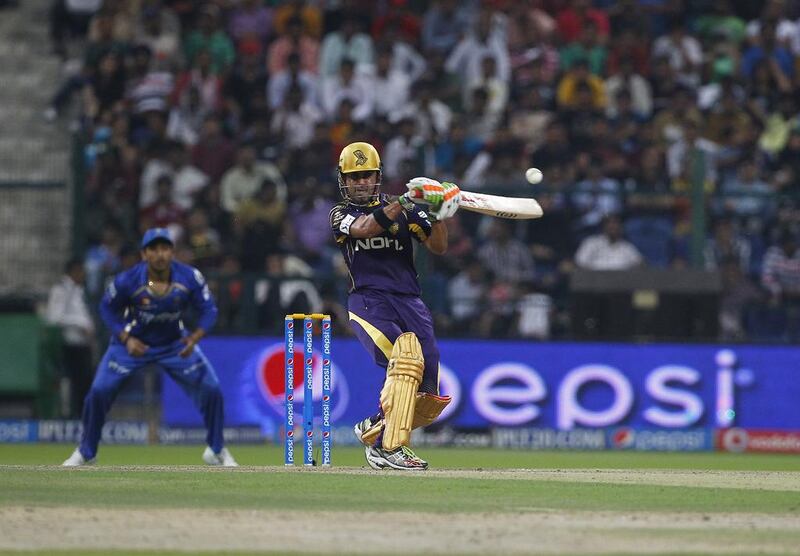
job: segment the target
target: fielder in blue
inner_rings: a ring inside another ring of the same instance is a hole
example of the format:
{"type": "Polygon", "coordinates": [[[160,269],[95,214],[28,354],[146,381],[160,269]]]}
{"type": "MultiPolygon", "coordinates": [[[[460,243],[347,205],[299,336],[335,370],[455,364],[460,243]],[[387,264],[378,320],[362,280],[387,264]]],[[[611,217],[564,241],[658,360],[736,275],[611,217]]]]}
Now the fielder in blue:
{"type": "Polygon", "coordinates": [[[79,466],[94,463],[106,415],[123,384],[137,371],[150,364],[157,364],[178,383],[191,398],[202,414],[207,431],[207,445],[202,459],[209,465],[238,466],[223,444],[223,398],[215,371],[197,345],[200,340],[216,321],[217,309],[203,276],[197,269],[173,260],[173,242],[166,228],[152,228],[144,234],[141,245],[142,262],[116,276],[105,292],[100,307],[101,316],[112,333],[110,344],[99,365],[92,386],[85,400],[82,418],[83,432],[81,444],[62,465],[79,466]],[[183,328],[183,315],[191,307],[199,313],[198,327],[190,334],[183,328]]]}

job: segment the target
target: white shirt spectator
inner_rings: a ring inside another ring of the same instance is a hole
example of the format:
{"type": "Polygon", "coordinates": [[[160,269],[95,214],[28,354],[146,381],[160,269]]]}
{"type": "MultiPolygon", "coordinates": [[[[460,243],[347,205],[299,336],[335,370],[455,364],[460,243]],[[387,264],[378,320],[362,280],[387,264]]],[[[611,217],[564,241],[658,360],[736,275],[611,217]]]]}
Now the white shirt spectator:
{"type": "MultiPolygon", "coordinates": [[[[775,29],[775,39],[782,45],[788,47],[795,56],[800,55],[800,18],[796,23],[784,18],[779,21],[775,29]]],[[[749,22],[746,27],[746,36],[751,41],[758,40],[761,30],[761,23],[758,18],[749,22]]]]}
{"type": "Polygon", "coordinates": [[[421,138],[415,135],[410,137],[398,135],[389,140],[385,147],[383,161],[385,174],[387,179],[391,180],[399,177],[401,164],[403,161],[416,158],[418,154],[418,149],[422,146],[423,142],[421,138]]]}
{"type": "Polygon", "coordinates": [[[673,35],[667,34],[657,38],[653,45],[652,56],[654,59],[660,57],[667,57],[673,69],[697,86],[699,80],[699,76],[696,71],[699,67],[703,60],[703,52],[699,41],[693,37],[684,33],[677,42],[673,35]]]}
{"type": "MultiPolygon", "coordinates": [[[[270,106],[273,110],[279,108],[282,104],[287,93],[294,81],[290,71],[285,70],[270,77],[267,87],[267,94],[270,106]]],[[[310,102],[316,102],[317,96],[318,78],[313,74],[306,71],[300,71],[296,78],[296,82],[303,93],[304,100],[310,102]]]]}
{"type": "Polygon", "coordinates": [[[619,239],[613,242],[604,234],[598,234],[585,238],[579,247],[574,260],[579,267],[590,270],[626,270],[640,265],[643,260],[642,256],[633,244],[624,239],[619,239]]]}
{"type": "Polygon", "coordinates": [[[607,111],[607,116],[612,117],[617,117],[617,107],[616,96],[619,91],[626,89],[630,92],[632,108],[636,113],[646,117],[651,116],[653,102],[651,85],[645,78],[637,74],[633,74],[627,77],[627,78],[621,74],[617,74],[606,80],[606,95],[608,100],[607,111]]]}
{"type": "Polygon", "coordinates": [[[69,275],[64,275],[61,280],[51,288],[48,297],[45,317],[49,324],[61,327],[64,341],[67,345],[86,346],[91,344],[91,339],[94,333],[94,325],[85,298],[85,291],[83,286],[77,283],[69,275]]]}
{"type": "Polygon", "coordinates": [[[297,111],[289,107],[281,108],[274,112],[271,124],[272,132],[282,136],[287,146],[292,149],[298,149],[305,148],[313,139],[315,127],[323,118],[321,111],[314,105],[308,102],[303,102],[297,111]]]}
{"type": "Polygon", "coordinates": [[[394,43],[392,50],[392,70],[400,72],[407,76],[411,82],[417,81],[425,72],[427,65],[424,58],[408,43],[402,41],[398,41],[394,43]]]}
{"type": "Polygon", "coordinates": [[[320,103],[329,119],[335,118],[340,103],[346,99],[351,101],[354,105],[352,116],[355,121],[361,121],[371,117],[374,107],[374,91],[372,79],[365,75],[354,75],[349,83],[344,83],[340,75],[335,75],[323,79],[320,98],[320,103]]]}
{"type": "Polygon", "coordinates": [[[777,245],[769,248],[766,253],[763,261],[761,281],[763,286],[774,295],[779,295],[783,293],[800,294],[800,250],[796,250],[790,257],[783,248],[777,245]]]}
{"type": "Polygon", "coordinates": [[[368,71],[372,66],[374,58],[372,38],[363,33],[356,33],[348,39],[340,32],[334,32],[326,35],[321,45],[319,71],[320,77],[333,76],[338,73],[341,63],[346,58],[355,61],[356,71],[368,71]]]}
{"type": "Polygon", "coordinates": [[[463,38],[449,56],[445,64],[445,68],[448,72],[460,74],[464,83],[473,83],[481,80],[481,68],[483,57],[492,56],[496,63],[496,77],[507,83],[511,77],[509,52],[501,34],[493,31],[488,37],[486,42],[481,42],[475,34],[469,34],[463,38]]]}
{"type": "Polygon", "coordinates": [[[261,187],[262,181],[266,178],[271,178],[278,186],[278,198],[286,199],[286,185],[283,177],[278,168],[274,164],[265,162],[256,162],[249,172],[237,164],[231,168],[223,175],[220,186],[221,204],[224,209],[231,213],[235,212],[243,200],[251,198],[261,187]]]}
{"type": "Polygon", "coordinates": [[[407,74],[398,71],[392,70],[385,76],[376,75],[374,79],[374,95],[375,101],[374,110],[377,115],[382,116],[387,116],[401,109],[407,105],[409,97],[409,91],[411,84],[411,80],[407,74]]]}

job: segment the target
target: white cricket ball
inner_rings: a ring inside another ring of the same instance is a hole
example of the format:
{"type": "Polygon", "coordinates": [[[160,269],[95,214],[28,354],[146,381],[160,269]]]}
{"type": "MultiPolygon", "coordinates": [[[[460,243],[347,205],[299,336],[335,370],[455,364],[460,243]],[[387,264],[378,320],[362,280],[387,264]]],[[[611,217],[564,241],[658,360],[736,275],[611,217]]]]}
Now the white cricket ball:
{"type": "Polygon", "coordinates": [[[543,173],[537,168],[528,168],[525,173],[525,177],[530,184],[537,184],[542,181],[543,177],[543,173]]]}

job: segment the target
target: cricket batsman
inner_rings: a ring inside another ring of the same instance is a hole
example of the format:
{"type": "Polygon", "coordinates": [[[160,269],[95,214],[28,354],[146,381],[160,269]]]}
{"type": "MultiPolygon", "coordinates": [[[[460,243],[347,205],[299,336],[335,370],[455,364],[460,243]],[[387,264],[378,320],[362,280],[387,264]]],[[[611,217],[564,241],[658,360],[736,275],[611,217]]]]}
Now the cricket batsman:
{"type": "Polygon", "coordinates": [[[334,206],[330,214],[331,228],[349,269],[350,281],[348,304],[350,324],[362,344],[387,374],[380,395],[380,412],[355,425],[355,434],[364,445],[367,463],[375,469],[424,470],[429,464],[414,454],[410,446],[410,430],[432,423],[450,402],[450,397],[440,396],[438,391],[439,355],[430,312],[420,298],[420,288],[414,262],[414,241],[420,242],[434,254],[444,254],[448,246],[447,229],[443,221],[457,212],[460,193],[458,186],[423,177],[412,179],[407,185],[408,191],[394,200],[380,193],[382,167],[378,151],[369,143],[357,142],[346,146],[341,153],[338,166],[338,184],[343,201],[334,206]]]}
{"type": "Polygon", "coordinates": [[[142,262],[116,276],[105,292],[100,307],[101,316],[112,333],[110,344],[99,365],[91,388],[85,399],[82,417],[83,430],[80,444],[62,466],[80,466],[94,463],[106,415],[124,382],[136,372],[150,364],[157,364],[181,386],[201,412],[207,431],[207,446],[202,457],[206,464],[233,467],[238,465],[223,443],[223,398],[215,371],[197,345],[200,340],[216,321],[217,309],[203,276],[197,269],[173,260],[173,242],[166,228],[154,228],[146,231],[141,242],[142,262]],[[184,329],[183,317],[188,308],[194,308],[199,316],[198,327],[190,333],[184,329]]]}

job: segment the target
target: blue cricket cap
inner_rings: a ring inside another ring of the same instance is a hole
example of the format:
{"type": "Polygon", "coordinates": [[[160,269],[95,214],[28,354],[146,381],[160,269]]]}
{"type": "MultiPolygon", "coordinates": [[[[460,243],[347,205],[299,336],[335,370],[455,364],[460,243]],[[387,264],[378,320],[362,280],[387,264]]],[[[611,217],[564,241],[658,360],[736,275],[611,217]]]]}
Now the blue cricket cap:
{"type": "Polygon", "coordinates": [[[172,245],[174,242],[168,229],[159,227],[160,228],[152,228],[147,230],[144,234],[141,243],[141,248],[143,249],[156,240],[163,240],[168,242],[172,245]]]}

